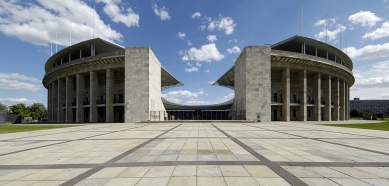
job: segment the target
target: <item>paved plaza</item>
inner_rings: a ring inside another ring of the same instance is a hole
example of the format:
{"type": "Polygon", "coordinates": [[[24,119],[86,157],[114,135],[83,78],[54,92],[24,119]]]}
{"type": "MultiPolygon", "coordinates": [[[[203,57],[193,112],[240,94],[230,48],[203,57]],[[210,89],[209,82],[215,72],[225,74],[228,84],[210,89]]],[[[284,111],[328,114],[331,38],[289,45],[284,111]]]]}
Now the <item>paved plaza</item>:
{"type": "Polygon", "coordinates": [[[204,185],[323,185],[389,185],[389,132],[381,131],[323,126],[308,122],[236,123],[174,123],[102,124],[88,124],[75,127],[8,134],[0,134],[0,185],[150,185],[175,185],[179,186],[204,185]]]}

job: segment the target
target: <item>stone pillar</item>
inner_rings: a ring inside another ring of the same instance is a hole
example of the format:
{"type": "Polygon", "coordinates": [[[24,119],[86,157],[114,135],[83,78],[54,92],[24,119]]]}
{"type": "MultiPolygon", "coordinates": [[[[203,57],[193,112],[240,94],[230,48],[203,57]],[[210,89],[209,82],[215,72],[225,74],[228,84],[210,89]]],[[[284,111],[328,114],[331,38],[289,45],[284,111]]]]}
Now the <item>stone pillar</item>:
{"type": "Polygon", "coordinates": [[[114,76],[115,72],[114,71],[110,69],[106,69],[106,122],[110,123],[114,122],[114,115],[113,104],[114,86],[114,76]]]}
{"type": "Polygon", "coordinates": [[[52,82],[52,104],[53,112],[52,110],[53,115],[52,122],[58,122],[58,112],[59,108],[58,101],[58,82],[57,80],[52,82]]]}
{"type": "Polygon", "coordinates": [[[89,122],[98,122],[98,110],[96,104],[97,99],[98,95],[98,73],[90,71],[90,91],[89,89],[90,94],[90,100],[89,117],[89,122]]]}
{"type": "Polygon", "coordinates": [[[300,117],[300,121],[307,121],[307,71],[305,70],[303,70],[298,73],[299,78],[299,90],[300,108],[300,112],[299,110],[300,117]]]}
{"type": "Polygon", "coordinates": [[[65,104],[66,92],[66,87],[65,80],[63,79],[58,79],[58,118],[57,122],[61,123],[65,122],[64,117],[64,113],[63,106],[64,108],[63,104],[65,104]]]}
{"type": "Polygon", "coordinates": [[[323,91],[323,95],[325,103],[325,107],[323,108],[324,116],[323,120],[326,121],[331,121],[331,101],[332,103],[331,96],[331,79],[331,75],[328,75],[323,77],[323,87],[322,85],[323,91]]]}
{"type": "Polygon", "coordinates": [[[350,116],[349,107],[349,87],[346,81],[345,83],[345,95],[346,93],[345,98],[345,120],[349,120],[349,114],[350,116]]]}
{"type": "Polygon", "coordinates": [[[332,117],[332,121],[339,121],[339,79],[337,76],[336,78],[332,78],[331,85],[332,85],[331,89],[332,95],[332,102],[334,103],[333,108],[332,117]]]}
{"type": "Polygon", "coordinates": [[[48,94],[47,98],[48,97],[47,101],[48,109],[48,114],[47,118],[48,122],[52,122],[52,111],[53,113],[52,104],[52,100],[51,102],[52,98],[52,87],[51,82],[48,86],[48,94]]]}
{"type": "Polygon", "coordinates": [[[85,122],[84,121],[84,114],[83,103],[84,95],[85,79],[84,75],[78,74],[77,73],[76,80],[76,122],[79,123],[85,122]]]}
{"type": "Polygon", "coordinates": [[[313,115],[313,120],[316,121],[321,121],[321,73],[319,72],[313,76],[313,97],[315,108],[314,106],[313,115]]]}
{"type": "Polygon", "coordinates": [[[271,50],[269,46],[247,46],[242,52],[238,59],[236,60],[234,69],[235,77],[234,75],[235,87],[235,100],[231,108],[232,111],[236,108],[242,108],[238,105],[243,105],[243,108],[246,112],[246,120],[257,121],[257,114],[260,113],[261,121],[266,122],[271,121],[271,56],[271,50]]]}
{"type": "Polygon", "coordinates": [[[340,108],[339,115],[339,120],[345,120],[345,81],[343,80],[341,80],[339,84],[339,104],[340,108]]]}
{"type": "MultiPolygon", "coordinates": [[[[125,122],[129,123],[150,120],[150,111],[165,111],[165,109],[161,97],[161,65],[157,58],[149,47],[126,47],[125,52],[125,102],[124,106],[125,112],[125,122]]],[[[157,118],[160,119],[164,118],[157,118]]]]}
{"type": "Polygon", "coordinates": [[[283,100],[283,104],[282,111],[283,115],[282,117],[283,121],[290,121],[290,68],[286,68],[282,73],[282,88],[283,100]]]}
{"type": "Polygon", "coordinates": [[[70,77],[66,77],[66,122],[68,123],[72,123],[73,121],[73,112],[71,108],[72,107],[72,103],[74,98],[73,91],[74,93],[74,79],[70,77]]]}

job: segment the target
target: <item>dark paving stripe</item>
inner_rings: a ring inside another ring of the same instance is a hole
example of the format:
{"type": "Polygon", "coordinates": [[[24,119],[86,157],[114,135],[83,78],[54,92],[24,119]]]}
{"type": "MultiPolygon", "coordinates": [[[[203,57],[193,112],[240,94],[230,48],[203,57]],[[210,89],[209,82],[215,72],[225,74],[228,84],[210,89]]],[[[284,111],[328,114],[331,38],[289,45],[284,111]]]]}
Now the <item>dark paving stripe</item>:
{"type": "Polygon", "coordinates": [[[151,166],[170,166],[189,165],[265,165],[260,161],[166,161],[162,162],[140,162],[120,163],[115,163],[109,166],[110,167],[132,167],[151,166]]]}
{"type": "Polygon", "coordinates": [[[120,132],[133,129],[139,128],[147,126],[148,125],[142,125],[144,126],[140,126],[132,128],[126,129],[115,131],[105,133],[91,136],[77,139],[70,140],[64,141],[57,143],[56,143],[45,145],[40,146],[26,149],[10,152],[8,153],[0,154],[0,156],[3,156],[17,153],[22,152],[23,152],[36,149],[47,147],[61,144],[66,143],[72,142],[74,141],[83,140],[94,137],[101,136],[118,132],[120,132]]]}
{"type": "Polygon", "coordinates": [[[46,165],[0,165],[0,170],[21,169],[63,169],[80,168],[92,168],[97,166],[100,164],[48,164],[46,165]]]}
{"type": "Polygon", "coordinates": [[[294,166],[313,167],[389,167],[389,162],[274,162],[281,166],[294,166]]]}
{"type": "Polygon", "coordinates": [[[235,138],[230,135],[213,124],[212,123],[213,126],[226,136],[239,145],[258,159],[266,166],[276,173],[282,178],[290,184],[293,185],[303,186],[307,186],[307,184],[284,169],[277,164],[269,160],[263,156],[256,152],[251,148],[247,145],[235,138]]]}
{"type": "MultiPolygon", "coordinates": [[[[311,138],[303,136],[292,134],[287,133],[269,129],[266,129],[264,130],[271,131],[284,134],[290,135],[298,137],[305,139],[313,140],[322,142],[332,144],[341,146],[346,147],[347,147],[360,150],[365,151],[371,152],[384,155],[389,156],[389,153],[378,151],[368,149],[364,148],[357,147],[340,143],[324,140],[316,138],[311,138]]],[[[264,129],[265,128],[257,127],[258,126],[245,125],[248,126],[258,128],[264,129]]]]}
{"type": "Polygon", "coordinates": [[[67,186],[74,185],[90,176],[106,167],[107,167],[113,164],[117,161],[134,152],[140,148],[157,139],[161,136],[164,135],[169,132],[180,126],[181,124],[178,125],[160,134],[153,138],[148,140],[129,150],[115,157],[108,161],[89,170],[61,184],[61,186],[67,186]]]}

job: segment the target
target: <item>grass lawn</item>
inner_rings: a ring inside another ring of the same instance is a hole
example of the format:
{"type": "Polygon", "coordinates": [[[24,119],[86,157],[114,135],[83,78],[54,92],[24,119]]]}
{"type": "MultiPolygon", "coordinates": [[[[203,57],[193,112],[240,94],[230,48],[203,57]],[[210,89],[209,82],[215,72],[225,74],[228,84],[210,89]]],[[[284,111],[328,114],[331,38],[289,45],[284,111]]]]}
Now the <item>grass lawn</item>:
{"type": "MultiPolygon", "coordinates": [[[[380,130],[389,131],[389,118],[385,118],[383,122],[381,123],[375,123],[357,124],[326,124],[326,126],[335,126],[339,127],[356,128],[365,129],[380,130]]],[[[381,120],[376,120],[379,121],[381,120]]]]}
{"type": "MultiPolygon", "coordinates": [[[[31,131],[40,130],[53,129],[58,128],[73,127],[69,125],[18,125],[6,124],[4,125],[0,125],[0,134],[8,133],[21,132],[31,131]]],[[[76,126],[75,124],[74,126],[76,126]]]]}

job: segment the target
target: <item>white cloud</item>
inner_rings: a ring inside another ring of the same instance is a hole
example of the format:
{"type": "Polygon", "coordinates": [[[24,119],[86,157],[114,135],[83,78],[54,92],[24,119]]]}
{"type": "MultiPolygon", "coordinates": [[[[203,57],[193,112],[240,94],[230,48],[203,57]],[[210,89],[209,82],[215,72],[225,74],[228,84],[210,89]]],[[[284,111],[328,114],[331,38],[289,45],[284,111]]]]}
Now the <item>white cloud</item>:
{"type": "Polygon", "coordinates": [[[234,24],[233,19],[230,17],[222,17],[220,16],[218,20],[213,20],[210,18],[206,19],[208,20],[208,30],[212,31],[216,29],[220,30],[224,30],[226,35],[229,35],[233,33],[234,29],[236,26],[236,24],[234,24]]]}
{"type": "Polygon", "coordinates": [[[212,42],[212,43],[216,41],[217,39],[216,35],[208,35],[207,38],[208,41],[212,42]]]}
{"type": "Polygon", "coordinates": [[[235,39],[233,40],[229,40],[228,43],[234,42],[237,43],[239,39],[235,39]]]}
{"type": "Polygon", "coordinates": [[[179,98],[196,98],[202,95],[208,95],[201,89],[199,89],[198,92],[193,92],[186,90],[171,91],[165,94],[161,94],[162,97],[167,100],[170,101],[177,103],[181,102],[183,100],[179,98]]]}
{"type": "Polygon", "coordinates": [[[47,1],[41,0],[37,0],[38,4],[27,3],[17,0],[10,1],[0,1],[0,6],[4,12],[0,16],[0,31],[9,36],[13,36],[19,39],[36,45],[47,46],[52,42],[64,46],[69,46],[70,21],[72,25],[72,43],[76,43],[82,41],[92,38],[93,32],[93,19],[94,17],[95,33],[95,37],[99,37],[111,41],[115,40],[120,42],[123,37],[122,34],[112,29],[102,21],[94,9],[90,7],[82,1],[69,1],[53,0],[47,1]]]}
{"type": "Polygon", "coordinates": [[[315,24],[315,26],[325,26],[327,23],[327,26],[332,26],[336,23],[336,19],[332,18],[334,19],[330,19],[326,20],[327,19],[318,20],[315,24]]]}
{"type": "Polygon", "coordinates": [[[192,20],[193,19],[197,17],[200,17],[201,15],[201,13],[199,12],[194,12],[196,13],[192,14],[191,18],[192,16],[192,20]]]}
{"type": "Polygon", "coordinates": [[[191,68],[184,68],[185,71],[189,73],[193,72],[197,72],[198,70],[198,68],[197,67],[193,67],[191,68]]]}
{"type": "Polygon", "coordinates": [[[208,81],[207,84],[211,84],[211,85],[216,82],[214,81],[208,81]]]}
{"type": "Polygon", "coordinates": [[[389,35],[389,21],[387,21],[382,24],[381,28],[377,28],[377,29],[362,36],[363,39],[369,38],[373,40],[384,37],[388,37],[389,35]]]}
{"type": "Polygon", "coordinates": [[[194,66],[189,62],[187,62],[188,67],[189,66],[194,66]]]}
{"type": "Polygon", "coordinates": [[[205,71],[206,73],[210,73],[212,71],[210,69],[206,69],[205,71]]]}
{"type": "Polygon", "coordinates": [[[327,38],[326,37],[326,36],[328,37],[328,41],[330,41],[336,39],[337,35],[341,32],[344,32],[346,30],[346,26],[341,25],[337,25],[337,29],[336,29],[332,31],[328,30],[329,29],[325,30],[325,29],[320,32],[317,34],[315,34],[315,38],[320,40],[321,39],[327,38]]]}
{"type": "Polygon", "coordinates": [[[177,52],[181,55],[183,55],[183,50],[179,50],[181,51],[177,52]]]}
{"type": "Polygon", "coordinates": [[[37,101],[28,99],[26,98],[0,98],[0,102],[4,104],[9,106],[20,103],[24,103],[26,105],[30,105],[34,103],[37,103],[37,101]]]}
{"type": "Polygon", "coordinates": [[[349,16],[348,20],[353,24],[357,24],[361,25],[365,27],[371,27],[376,25],[376,23],[377,23],[383,20],[383,19],[375,15],[376,14],[369,11],[361,11],[359,12],[354,14],[350,16],[349,16]]]}
{"type": "Polygon", "coordinates": [[[113,21],[116,23],[120,22],[124,24],[128,27],[135,26],[139,26],[139,18],[140,20],[139,14],[135,13],[131,8],[127,8],[125,12],[124,10],[124,6],[121,2],[121,0],[94,0],[98,3],[100,2],[105,3],[105,5],[103,9],[105,14],[107,14],[111,19],[113,21]]]}
{"type": "Polygon", "coordinates": [[[347,47],[349,48],[342,50],[345,51],[347,50],[347,54],[353,59],[357,59],[361,60],[365,59],[369,60],[373,59],[389,57],[389,43],[384,43],[386,44],[368,45],[359,49],[354,48],[356,47],[347,47]]]}
{"type": "Polygon", "coordinates": [[[206,26],[205,25],[201,25],[200,28],[200,30],[204,30],[206,26]]]}
{"type": "Polygon", "coordinates": [[[234,53],[238,53],[242,51],[241,50],[238,46],[234,46],[233,48],[229,49],[227,49],[227,52],[230,54],[234,53]]]}
{"type": "Polygon", "coordinates": [[[185,54],[183,58],[181,59],[184,61],[189,60],[193,60],[198,62],[207,61],[205,62],[210,62],[213,60],[218,61],[224,58],[224,55],[220,53],[219,52],[214,43],[210,44],[204,45],[199,49],[198,49],[194,47],[190,49],[188,50],[190,51],[185,51],[185,54]]]}
{"type": "Polygon", "coordinates": [[[206,105],[210,104],[210,101],[202,101],[194,100],[190,100],[186,102],[185,103],[185,104],[190,105],[206,105]]]}
{"type": "Polygon", "coordinates": [[[17,91],[25,91],[34,92],[42,89],[43,87],[41,84],[41,80],[23,75],[21,74],[15,73],[9,74],[11,73],[0,73],[0,89],[6,90],[17,91]]]}
{"type": "Polygon", "coordinates": [[[200,66],[202,66],[201,63],[197,62],[196,61],[196,66],[202,67],[200,66]]]}
{"type": "Polygon", "coordinates": [[[228,99],[228,100],[234,97],[236,95],[233,93],[231,93],[225,96],[223,96],[224,99],[228,99]]]}
{"type": "Polygon", "coordinates": [[[177,35],[179,39],[183,40],[186,36],[186,34],[181,32],[177,32],[179,33],[177,35]]]}
{"type": "Polygon", "coordinates": [[[170,20],[171,16],[169,14],[168,9],[163,6],[162,8],[159,8],[157,4],[153,2],[152,8],[153,8],[154,13],[158,16],[159,16],[162,21],[166,20],[170,20]]]}
{"type": "Polygon", "coordinates": [[[188,46],[192,46],[192,42],[191,44],[190,40],[187,41],[188,46]]]}

